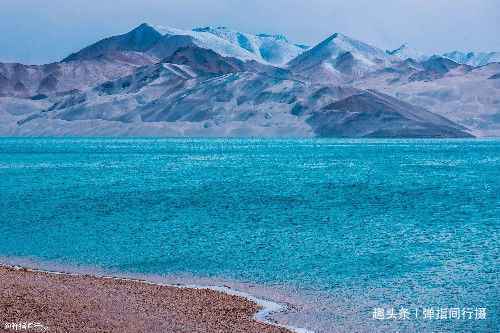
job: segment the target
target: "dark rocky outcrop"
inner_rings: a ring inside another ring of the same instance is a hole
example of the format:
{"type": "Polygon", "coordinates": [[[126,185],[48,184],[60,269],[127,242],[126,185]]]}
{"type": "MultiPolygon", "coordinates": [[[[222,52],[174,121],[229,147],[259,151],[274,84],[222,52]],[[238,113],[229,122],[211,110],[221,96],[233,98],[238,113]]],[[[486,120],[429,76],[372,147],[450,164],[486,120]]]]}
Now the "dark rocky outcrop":
{"type": "Polygon", "coordinates": [[[314,112],[307,121],[313,128],[317,135],[324,137],[417,137],[426,138],[449,137],[473,137],[461,127],[444,118],[386,95],[373,91],[364,91],[329,105],[318,111],[314,112]]]}

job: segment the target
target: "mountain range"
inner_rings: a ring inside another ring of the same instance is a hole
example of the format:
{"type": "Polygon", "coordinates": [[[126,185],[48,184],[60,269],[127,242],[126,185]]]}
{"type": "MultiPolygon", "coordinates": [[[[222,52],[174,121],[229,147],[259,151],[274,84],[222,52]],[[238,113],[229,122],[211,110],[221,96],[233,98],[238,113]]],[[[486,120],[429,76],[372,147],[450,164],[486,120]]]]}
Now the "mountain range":
{"type": "Polygon", "coordinates": [[[28,65],[13,63],[0,63],[0,136],[156,136],[231,137],[451,137],[500,136],[500,65],[499,53],[450,52],[443,54],[425,55],[405,45],[395,50],[386,51],[337,32],[313,47],[291,42],[283,35],[241,33],[225,27],[208,27],[185,30],[142,24],[129,32],[101,40],[74,53],[59,62],[45,65],[28,65]]]}

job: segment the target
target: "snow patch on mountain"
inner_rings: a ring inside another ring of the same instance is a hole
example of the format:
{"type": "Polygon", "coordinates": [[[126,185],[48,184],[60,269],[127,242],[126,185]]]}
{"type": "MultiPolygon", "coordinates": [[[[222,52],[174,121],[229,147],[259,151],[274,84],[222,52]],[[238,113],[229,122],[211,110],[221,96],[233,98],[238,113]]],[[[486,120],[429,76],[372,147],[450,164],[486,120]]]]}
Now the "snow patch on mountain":
{"type": "Polygon", "coordinates": [[[210,27],[192,29],[193,31],[210,33],[226,40],[243,48],[259,57],[263,61],[275,65],[283,65],[303,52],[306,47],[290,43],[284,35],[278,34],[274,35],[268,34],[260,34],[256,35],[240,32],[224,27],[218,27],[216,28],[210,27]]]}
{"type": "Polygon", "coordinates": [[[161,26],[156,26],[157,30],[164,34],[164,36],[174,36],[179,35],[192,37],[192,43],[200,47],[210,49],[218,53],[223,56],[238,58],[242,60],[253,60],[274,65],[283,65],[307,49],[307,46],[290,43],[285,36],[281,35],[260,34],[256,35],[240,32],[224,27],[210,27],[196,28],[192,30],[183,30],[161,26]]]}

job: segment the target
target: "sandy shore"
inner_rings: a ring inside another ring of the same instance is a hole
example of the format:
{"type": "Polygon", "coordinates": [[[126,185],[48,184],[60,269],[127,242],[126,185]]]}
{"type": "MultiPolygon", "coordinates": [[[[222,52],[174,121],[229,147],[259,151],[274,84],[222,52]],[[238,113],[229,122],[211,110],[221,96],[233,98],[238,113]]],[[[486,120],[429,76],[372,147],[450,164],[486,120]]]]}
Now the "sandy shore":
{"type": "MultiPolygon", "coordinates": [[[[192,332],[250,332],[261,333],[272,332],[291,333],[287,329],[261,323],[253,319],[254,314],[259,310],[259,306],[247,299],[212,290],[169,287],[121,279],[111,279],[82,275],[77,276],[33,271],[5,266],[0,266],[0,331],[15,332],[14,328],[5,330],[6,323],[40,323],[47,327],[49,332],[192,332]]],[[[38,328],[24,331],[42,331],[38,328]]]]}

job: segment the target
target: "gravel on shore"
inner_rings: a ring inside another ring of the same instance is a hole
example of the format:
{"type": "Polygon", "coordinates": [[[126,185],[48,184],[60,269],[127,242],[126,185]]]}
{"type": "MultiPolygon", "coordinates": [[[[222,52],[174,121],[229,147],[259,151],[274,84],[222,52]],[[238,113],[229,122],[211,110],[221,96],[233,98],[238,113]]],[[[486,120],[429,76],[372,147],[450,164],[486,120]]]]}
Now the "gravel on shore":
{"type": "MultiPolygon", "coordinates": [[[[20,331],[7,325],[14,323],[40,323],[50,332],[76,332],[80,333],[91,332],[179,332],[194,333],[198,332],[265,333],[292,333],[287,329],[269,325],[255,321],[252,316],[260,309],[258,305],[244,298],[208,289],[194,289],[163,286],[122,279],[113,279],[82,275],[54,274],[10,267],[0,266],[0,331],[11,332],[20,331]]],[[[34,332],[44,330],[41,326],[32,326],[21,331],[34,332]]]]}

